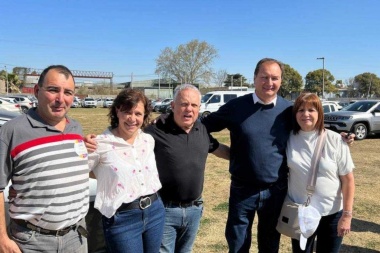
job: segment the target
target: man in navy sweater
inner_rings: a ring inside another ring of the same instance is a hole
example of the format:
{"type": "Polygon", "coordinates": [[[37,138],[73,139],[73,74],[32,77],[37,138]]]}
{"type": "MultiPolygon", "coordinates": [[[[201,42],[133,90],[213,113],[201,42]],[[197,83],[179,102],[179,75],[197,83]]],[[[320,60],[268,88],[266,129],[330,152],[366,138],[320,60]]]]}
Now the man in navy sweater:
{"type": "Polygon", "coordinates": [[[254,74],[255,93],[243,96],[230,101],[217,111],[202,119],[203,123],[209,132],[220,131],[225,128],[230,130],[231,143],[230,152],[230,165],[231,181],[228,218],[225,233],[230,252],[249,252],[252,234],[252,225],[256,212],[259,218],[258,227],[258,252],[278,252],[279,248],[280,235],[276,229],[277,219],[280,213],[283,201],[287,192],[287,166],[285,150],[291,127],[291,103],[276,94],[280,88],[283,72],[283,64],[275,59],[264,58],[258,62],[254,74]]]}

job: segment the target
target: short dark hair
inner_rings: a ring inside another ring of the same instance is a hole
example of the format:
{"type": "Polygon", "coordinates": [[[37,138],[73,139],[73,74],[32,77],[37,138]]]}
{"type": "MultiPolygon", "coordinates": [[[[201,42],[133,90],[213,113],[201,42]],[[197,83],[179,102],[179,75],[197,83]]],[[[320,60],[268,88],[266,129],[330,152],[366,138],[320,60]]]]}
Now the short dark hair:
{"type": "Polygon", "coordinates": [[[301,128],[297,122],[296,117],[296,115],[298,111],[301,106],[310,105],[314,107],[317,110],[318,114],[318,119],[315,126],[315,130],[317,130],[319,134],[321,134],[323,129],[324,129],[324,113],[322,104],[318,96],[314,93],[301,93],[297,98],[295,101],[293,108],[293,134],[297,134],[301,128]]]}
{"type": "Polygon", "coordinates": [[[48,72],[53,69],[64,75],[67,79],[71,76],[74,82],[74,86],[75,84],[75,80],[72,73],[66,66],[62,65],[52,65],[44,69],[40,75],[38,82],[38,86],[41,87],[43,86],[44,80],[48,72]]]}
{"type": "Polygon", "coordinates": [[[142,128],[149,124],[149,117],[151,113],[151,107],[149,99],[147,98],[141,90],[133,89],[128,88],[121,91],[114,100],[112,106],[110,107],[110,111],[108,115],[112,129],[118,127],[119,122],[116,109],[123,111],[130,111],[140,102],[142,102],[144,106],[144,120],[142,126],[142,128]]]}
{"type": "Polygon", "coordinates": [[[283,77],[284,67],[283,63],[275,59],[271,58],[264,58],[262,59],[258,62],[254,71],[254,77],[256,77],[260,69],[261,65],[267,62],[277,63],[279,66],[281,70],[281,78],[283,77]]]}

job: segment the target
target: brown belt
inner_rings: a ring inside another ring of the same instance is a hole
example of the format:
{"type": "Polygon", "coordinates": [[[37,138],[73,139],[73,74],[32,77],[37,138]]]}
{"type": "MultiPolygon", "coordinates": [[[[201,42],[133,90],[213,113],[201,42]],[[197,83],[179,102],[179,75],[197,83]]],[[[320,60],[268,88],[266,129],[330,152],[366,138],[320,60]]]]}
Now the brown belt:
{"type": "Polygon", "coordinates": [[[36,226],[29,222],[24,220],[17,219],[13,219],[11,220],[20,226],[27,228],[33,231],[35,231],[41,234],[59,236],[63,236],[65,235],[72,230],[74,230],[77,226],[76,224],[59,230],[50,230],[46,229],[36,226]]]}

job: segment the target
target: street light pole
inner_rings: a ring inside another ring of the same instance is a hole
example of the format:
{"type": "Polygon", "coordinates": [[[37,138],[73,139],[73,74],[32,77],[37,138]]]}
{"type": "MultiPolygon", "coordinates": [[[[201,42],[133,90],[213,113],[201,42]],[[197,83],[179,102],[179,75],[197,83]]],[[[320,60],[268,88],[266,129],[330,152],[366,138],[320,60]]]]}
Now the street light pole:
{"type": "Polygon", "coordinates": [[[8,82],[9,84],[8,79],[7,67],[5,66],[4,65],[5,69],[6,81],[5,79],[6,83],[6,95],[8,95],[8,82]]]}
{"type": "Polygon", "coordinates": [[[324,62],[325,58],[324,57],[320,57],[316,59],[318,60],[322,60],[323,62],[323,66],[322,79],[323,77],[322,84],[322,99],[324,99],[324,62]]]}

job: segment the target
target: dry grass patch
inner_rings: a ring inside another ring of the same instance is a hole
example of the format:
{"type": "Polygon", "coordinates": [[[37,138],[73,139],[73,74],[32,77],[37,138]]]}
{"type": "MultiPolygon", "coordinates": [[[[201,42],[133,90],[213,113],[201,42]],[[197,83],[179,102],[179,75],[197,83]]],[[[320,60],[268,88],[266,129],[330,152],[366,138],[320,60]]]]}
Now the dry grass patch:
{"type": "MultiPolygon", "coordinates": [[[[380,137],[371,137],[362,141],[356,141],[351,151],[356,168],[355,172],[356,190],[354,212],[354,218],[352,222],[352,231],[349,236],[345,237],[341,251],[346,253],[355,252],[371,253],[380,252],[380,203],[379,199],[380,191],[380,158],[379,153],[380,137]]],[[[196,241],[194,249],[194,253],[215,252],[228,252],[227,244],[224,235],[225,224],[227,218],[230,177],[228,170],[228,162],[210,155],[207,160],[205,177],[204,192],[203,197],[205,201],[205,208],[199,232],[196,241]]],[[[82,124],[85,134],[92,133],[99,134],[109,125],[107,117],[108,109],[100,108],[92,109],[88,108],[72,108],[69,115],[76,119],[82,124]]],[[[229,132],[225,129],[223,132],[212,134],[222,143],[229,145],[229,132]]],[[[291,252],[290,240],[282,236],[280,252],[291,252]]],[[[252,252],[257,252],[256,237],[256,230],[257,220],[255,220],[253,231],[252,252]]]]}

